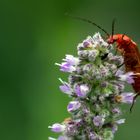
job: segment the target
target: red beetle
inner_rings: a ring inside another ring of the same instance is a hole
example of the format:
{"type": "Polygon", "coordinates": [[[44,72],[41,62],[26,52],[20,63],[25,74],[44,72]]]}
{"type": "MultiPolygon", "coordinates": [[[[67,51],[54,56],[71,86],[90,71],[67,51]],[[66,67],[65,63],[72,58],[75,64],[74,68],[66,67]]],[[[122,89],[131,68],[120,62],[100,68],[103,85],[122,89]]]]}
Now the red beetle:
{"type": "Polygon", "coordinates": [[[135,73],[134,81],[135,81],[132,85],[134,90],[136,94],[134,97],[133,102],[131,106],[130,111],[132,111],[133,106],[136,99],[140,94],[140,53],[137,45],[131,38],[124,34],[114,34],[114,26],[115,20],[113,20],[112,25],[112,35],[111,35],[105,30],[100,26],[93,22],[87,19],[79,17],[75,17],[73,18],[79,19],[83,21],[85,21],[92,24],[102,30],[107,36],[107,41],[109,44],[113,44],[116,43],[117,45],[116,47],[119,52],[123,55],[124,59],[124,61],[126,72],[128,72],[130,71],[135,73]]]}

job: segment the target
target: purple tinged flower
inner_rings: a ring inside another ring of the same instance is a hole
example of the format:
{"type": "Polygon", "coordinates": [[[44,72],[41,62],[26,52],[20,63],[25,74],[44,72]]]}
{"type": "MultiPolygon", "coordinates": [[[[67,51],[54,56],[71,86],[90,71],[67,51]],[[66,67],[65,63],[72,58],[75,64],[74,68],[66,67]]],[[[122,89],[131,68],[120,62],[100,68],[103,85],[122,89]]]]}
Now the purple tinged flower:
{"type": "Polygon", "coordinates": [[[125,123],[125,119],[121,119],[116,121],[115,120],[116,124],[121,124],[125,123]]]}
{"type": "Polygon", "coordinates": [[[93,118],[93,122],[95,126],[102,126],[104,123],[105,119],[101,116],[98,115],[93,118]]]}
{"type": "Polygon", "coordinates": [[[84,40],[82,44],[84,48],[92,48],[93,46],[93,40],[91,36],[88,36],[86,40],[84,40]]]}
{"type": "Polygon", "coordinates": [[[64,136],[60,136],[59,135],[58,140],[66,140],[68,139],[64,136]]]}
{"type": "Polygon", "coordinates": [[[117,83],[118,89],[121,91],[123,91],[125,87],[122,83],[117,83]]]}
{"type": "Polygon", "coordinates": [[[115,76],[119,77],[119,76],[124,74],[124,72],[122,70],[118,69],[115,75],[115,76]]]}
{"type": "Polygon", "coordinates": [[[68,63],[64,62],[60,65],[60,70],[64,72],[70,72],[70,73],[76,70],[76,68],[68,63]]]}
{"type": "Polygon", "coordinates": [[[89,73],[93,68],[93,64],[85,64],[83,67],[83,72],[85,73],[89,73]]]}
{"type": "Polygon", "coordinates": [[[113,108],[112,111],[112,113],[117,114],[121,114],[121,112],[119,108],[113,108]]]}
{"type": "Polygon", "coordinates": [[[96,134],[94,132],[90,132],[88,136],[90,140],[95,140],[96,138],[96,134]]]}
{"type": "Polygon", "coordinates": [[[124,81],[125,81],[129,84],[131,84],[135,82],[133,78],[135,78],[132,76],[136,75],[132,72],[128,72],[124,74],[120,72],[118,72],[117,71],[116,76],[119,77],[119,80],[124,81]]]}
{"type": "Polygon", "coordinates": [[[111,64],[109,68],[112,72],[113,70],[113,72],[117,70],[117,66],[113,64],[111,64]]]}
{"type": "Polygon", "coordinates": [[[70,85],[66,84],[59,86],[60,90],[65,93],[70,95],[71,94],[72,94],[71,90],[70,85]]]}
{"type": "Polygon", "coordinates": [[[83,43],[83,45],[86,49],[87,46],[87,48],[92,46],[92,45],[89,41],[85,40],[83,43]]]}
{"type": "Polygon", "coordinates": [[[72,123],[67,125],[66,134],[69,136],[73,136],[77,134],[78,134],[78,129],[77,129],[79,124],[74,122],[73,121],[73,125],[72,123]]]}
{"type": "Polygon", "coordinates": [[[74,55],[66,55],[66,58],[62,60],[64,61],[70,65],[78,65],[79,61],[79,59],[78,58],[73,56],[74,55]]]}
{"type": "Polygon", "coordinates": [[[89,51],[87,50],[83,50],[81,51],[82,50],[78,51],[78,56],[85,59],[88,58],[89,51]]]}
{"type": "Polygon", "coordinates": [[[111,62],[112,61],[117,64],[122,64],[124,62],[124,58],[121,56],[115,56],[111,53],[108,54],[108,58],[111,62]]]}
{"type": "Polygon", "coordinates": [[[125,92],[127,93],[123,93],[120,95],[116,96],[116,100],[117,102],[121,102],[125,103],[132,104],[134,97],[134,93],[129,93],[125,92]]]}
{"type": "Polygon", "coordinates": [[[118,127],[115,123],[112,127],[112,133],[115,133],[118,129],[118,127]]]}
{"type": "Polygon", "coordinates": [[[110,70],[112,72],[116,72],[118,68],[117,69],[117,65],[111,63],[105,62],[104,64],[106,68],[107,66],[108,70],[110,70]]]}
{"type": "Polygon", "coordinates": [[[134,97],[134,93],[123,93],[122,96],[122,102],[130,104],[133,102],[134,97]]]}
{"type": "Polygon", "coordinates": [[[59,136],[57,140],[72,140],[66,136],[59,136]]]}
{"type": "Polygon", "coordinates": [[[59,80],[63,85],[59,86],[60,90],[65,93],[71,95],[72,94],[72,90],[69,84],[61,79],[60,77],[59,80]]]}
{"type": "Polygon", "coordinates": [[[66,126],[64,125],[58,124],[60,123],[57,123],[53,124],[53,125],[48,127],[49,129],[50,127],[52,131],[58,133],[63,132],[65,130],[66,126]]]}
{"type": "Polygon", "coordinates": [[[95,61],[96,57],[99,55],[99,51],[95,49],[93,50],[91,50],[88,55],[89,62],[90,61],[92,62],[95,61]]]}
{"type": "Polygon", "coordinates": [[[79,59],[71,55],[66,55],[66,58],[62,60],[65,61],[65,62],[60,63],[62,64],[56,63],[55,64],[59,66],[60,66],[60,70],[64,72],[70,72],[70,73],[76,70],[76,67],[74,66],[78,65],[79,61],[79,59]]]}
{"type": "Polygon", "coordinates": [[[124,60],[123,56],[116,56],[116,62],[117,60],[119,64],[121,64],[125,61],[124,60]]]}
{"type": "Polygon", "coordinates": [[[109,75],[109,69],[101,65],[100,68],[100,75],[103,77],[105,77],[109,75]]]}
{"type": "Polygon", "coordinates": [[[124,58],[121,56],[114,56],[115,60],[116,63],[121,64],[124,62],[124,58]]]}
{"type": "Polygon", "coordinates": [[[89,86],[85,85],[87,84],[84,84],[80,85],[76,85],[75,90],[76,95],[79,97],[86,97],[90,90],[89,86]]]}
{"type": "Polygon", "coordinates": [[[77,110],[81,107],[81,103],[78,101],[72,101],[68,104],[67,108],[68,112],[72,112],[77,110]]]}
{"type": "Polygon", "coordinates": [[[85,108],[83,105],[82,110],[83,114],[86,115],[90,114],[90,109],[85,106],[85,108]]]}

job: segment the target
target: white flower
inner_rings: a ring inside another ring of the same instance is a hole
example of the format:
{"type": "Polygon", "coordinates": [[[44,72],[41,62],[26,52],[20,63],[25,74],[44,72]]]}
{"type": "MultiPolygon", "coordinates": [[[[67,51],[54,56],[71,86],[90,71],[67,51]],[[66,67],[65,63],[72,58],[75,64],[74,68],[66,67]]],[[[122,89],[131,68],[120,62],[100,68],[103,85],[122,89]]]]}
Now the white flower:
{"type": "Polygon", "coordinates": [[[121,124],[125,123],[125,119],[121,119],[116,121],[117,124],[121,124]]]}
{"type": "Polygon", "coordinates": [[[50,137],[48,137],[48,140],[57,140],[57,139],[50,137]]]}

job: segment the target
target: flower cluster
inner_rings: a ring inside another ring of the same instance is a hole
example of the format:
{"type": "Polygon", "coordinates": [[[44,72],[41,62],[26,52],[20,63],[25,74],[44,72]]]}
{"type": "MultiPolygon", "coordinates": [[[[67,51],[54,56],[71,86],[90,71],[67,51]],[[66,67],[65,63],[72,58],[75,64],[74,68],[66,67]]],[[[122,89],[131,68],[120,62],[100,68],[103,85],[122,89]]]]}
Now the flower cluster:
{"type": "MultiPolygon", "coordinates": [[[[66,55],[66,57],[61,64],[56,63],[56,65],[59,65],[61,71],[69,73],[68,82],[66,82],[61,79],[59,79],[62,84],[59,89],[64,93],[68,95],[73,100],[68,103],[67,110],[71,115],[71,117],[66,119],[61,123],[56,123],[49,127],[52,131],[58,133],[62,134],[56,139],[61,140],[111,140],[114,138],[114,134],[117,130],[119,125],[125,122],[125,118],[121,118],[122,114],[119,104],[124,103],[131,104],[133,100],[134,94],[132,93],[124,92],[125,85],[126,83],[131,84],[134,82],[133,77],[133,72],[124,73],[123,67],[119,67],[123,62],[123,57],[119,55],[114,55],[111,50],[113,46],[104,41],[99,33],[96,33],[93,37],[89,37],[77,46],[78,52],[78,58],[71,55],[66,55]]],[[[49,140],[56,140],[55,138],[49,137],[49,140]]]]}

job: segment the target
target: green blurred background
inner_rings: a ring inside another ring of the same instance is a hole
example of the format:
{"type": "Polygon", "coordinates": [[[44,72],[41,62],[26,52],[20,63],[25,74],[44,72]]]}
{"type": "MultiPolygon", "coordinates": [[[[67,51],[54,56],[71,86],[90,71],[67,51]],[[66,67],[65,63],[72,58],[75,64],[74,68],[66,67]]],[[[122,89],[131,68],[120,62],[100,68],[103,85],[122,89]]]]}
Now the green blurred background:
{"type": "MultiPolygon", "coordinates": [[[[111,31],[111,23],[113,18],[118,19],[115,27],[117,33],[124,33],[133,38],[133,40],[140,44],[140,1],[138,0],[80,0],[27,0],[1,0],[0,5],[0,81],[0,140],[47,140],[49,136],[56,136],[47,127],[55,122],[60,122],[70,115],[66,112],[66,108],[69,98],[60,92],[58,87],[60,83],[58,80],[59,77],[66,79],[67,75],[59,71],[58,67],[53,65],[56,61],[60,63],[65,54],[76,54],[76,45],[84,39],[89,35],[92,35],[100,30],[93,26],[83,22],[75,20],[64,15],[67,11],[70,14],[88,18],[103,26],[106,30],[111,31]]],[[[129,106],[126,106],[126,124],[120,126],[115,138],[115,140],[125,140],[140,139],[140,99],[138,99],[132,114],[129,113],[129,106]]]]}

